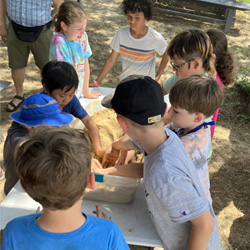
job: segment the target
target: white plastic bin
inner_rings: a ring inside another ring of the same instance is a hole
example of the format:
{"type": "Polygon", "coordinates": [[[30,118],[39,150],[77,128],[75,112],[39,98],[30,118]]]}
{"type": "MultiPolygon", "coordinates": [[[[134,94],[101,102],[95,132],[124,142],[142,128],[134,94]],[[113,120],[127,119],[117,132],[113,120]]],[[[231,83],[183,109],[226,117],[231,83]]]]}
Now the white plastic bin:
{"type": "Polygon", "coordinates": [[[84,197],[84,199],[90,200],[105,201],[119,203],[129,203],[129,202],[133,201],[137,187],[138,187],[142,179],[138,178],[132,178],[116,176],[97,174],[95,174],[95,189],[93,190],[87,188],[84,197]]]}

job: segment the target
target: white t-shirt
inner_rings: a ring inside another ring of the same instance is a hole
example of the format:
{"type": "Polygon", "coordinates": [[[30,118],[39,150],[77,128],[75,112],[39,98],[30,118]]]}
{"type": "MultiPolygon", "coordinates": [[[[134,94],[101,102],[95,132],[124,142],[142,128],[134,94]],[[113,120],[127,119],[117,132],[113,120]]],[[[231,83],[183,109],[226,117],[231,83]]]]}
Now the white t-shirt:
{"type": "Polygon", "coordinates": [[[126,26],[119,29],[116,33],[110,45],[113,50],[121,55],[122,61],[122,72],[119,78],[120,81],[129,76],[130,75],[140,75],[149,76],[155,80],[155,66],[156,52],[161,56],[163,55],[167,47],[167,43],[161,34],[148,26],[148,32],[144,37],[137,39],[131,36],[130,31],[130,26],[126,26]]]}

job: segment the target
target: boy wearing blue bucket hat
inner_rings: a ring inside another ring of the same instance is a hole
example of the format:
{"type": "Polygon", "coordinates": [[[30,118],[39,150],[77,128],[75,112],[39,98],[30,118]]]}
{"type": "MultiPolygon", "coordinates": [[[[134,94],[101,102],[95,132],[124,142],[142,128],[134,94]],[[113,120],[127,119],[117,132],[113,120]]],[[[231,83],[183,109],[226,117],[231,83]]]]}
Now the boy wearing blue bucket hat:
{"type": "Polygon", "coordinates": [[[10,114],[10,117],[14,120],[9,129],[7,135],[4,146],[4,165],[6,169],[5,175],[6,181],[4,187],[4,191],[6,196],[18,180],[18,177],[15,170],[14,159],[14,154],[16,150],[26,139],[29,134],[30,130],[37,126],[41,125],[54,126],[60,126],[69,124],[73,119],[73,115],[61,112],[60,107],[56,100],[49,96],[44,94],[35,94],[30,96],[24,100],[21,106],[21,110],[17,112],[10,114]]]}

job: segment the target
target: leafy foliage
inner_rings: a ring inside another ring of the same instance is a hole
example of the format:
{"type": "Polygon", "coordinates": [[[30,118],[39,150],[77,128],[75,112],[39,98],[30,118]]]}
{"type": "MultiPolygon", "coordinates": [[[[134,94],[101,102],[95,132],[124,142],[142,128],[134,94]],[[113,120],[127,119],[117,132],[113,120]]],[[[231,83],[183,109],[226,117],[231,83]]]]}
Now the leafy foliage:
{"type": "Polygon", "coordinates": [[[244,78],[240,81],[238,81],[237,80],[236,85],[240,90],[241,91],[246,94],[250,96],[250,82],[248,78],[244,78]]]}

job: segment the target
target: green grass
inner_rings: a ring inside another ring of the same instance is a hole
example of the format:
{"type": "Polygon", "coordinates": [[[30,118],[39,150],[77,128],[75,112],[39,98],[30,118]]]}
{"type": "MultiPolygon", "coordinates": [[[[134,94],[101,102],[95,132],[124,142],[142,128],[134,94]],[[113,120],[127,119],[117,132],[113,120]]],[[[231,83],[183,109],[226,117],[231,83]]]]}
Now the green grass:
{"type": "Polygon", "coordinates": [[[249,96],[250,96],[250,80],[249,82],[248,78],[245,78],[241,80],[237,82],[236,81],[236,85],[240,90],[241,91],[249,96]]]}
{"type": "Polygon", "coordinates": [[[242,121],[246,122],[250,122],[250,115],[248,114],[240,114],[239,116],[242,121]]]}
{"type": "Polygon", "coordinates": [[[250,0],[241,0],[238,2],[250,3],[250,0]]]}
{"type": "Polygon", "coordinates": [[[245,57],[250,57],[250,47],[248,48],[238,48],[236,51],[240,56],[245,57]]]}

